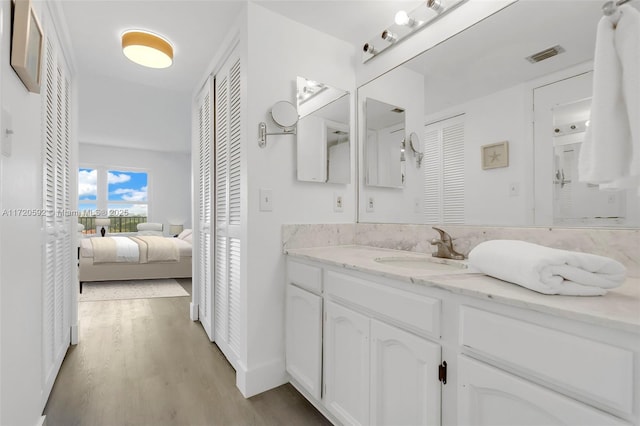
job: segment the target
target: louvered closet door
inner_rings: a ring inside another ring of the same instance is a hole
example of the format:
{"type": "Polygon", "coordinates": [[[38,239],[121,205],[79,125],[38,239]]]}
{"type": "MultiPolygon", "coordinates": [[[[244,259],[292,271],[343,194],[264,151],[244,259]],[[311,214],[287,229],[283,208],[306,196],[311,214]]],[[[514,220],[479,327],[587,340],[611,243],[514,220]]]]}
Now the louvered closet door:
{"type": "Polygon", "coordinates": [[[424,176],[425,182],[424,189],[425,222],[432,224],[464,224],[465,207],[464,154],[464,116],[459,116],[425,126],[424,159],[424,176]]]}
{"type": "Polygon", "coordinates": [[[241,104],[240,61],[235,50],[215,77],[215,85],[215,167],[216,171],[215,196],[215,259],[214,286],[215,340],[232,365],[236,368],[240,347],[241,319],[240,302],[241,230],[241,104]]]}
{"type": "Polygon", "coordinates": [[[44,218],[44,228],[46,232],[43,257],[44,264],[43,275],[43,407],[46,402],[70,342],[70,310],[74,263],[71,231],[72,225],[72,216],[59,213],[71,210],[71,182],[70,169],[71,165],[70,104],[71,95],[69,78],[64,60],[58,52],[53,38],[46,38],[43,84],[43,168],[44,172],[43,193],[44,208],[48,213],[44,218]]]}
{"type": "Polygon", "coordinates": [[[212,265],[212,248],[211,225],[213,213],[212,192],[212,172],[213,168],[212,159],[213,112],[212,105],[212,80],[209,78],[197,98],[198,142],[198,222],[197,227],[198,231],[197,242],[198,251],[197,256],[194,282],[198,290],[198,313],[199,319],[209,338],[213,342],[212,281],[211,277],[212,265]]]}

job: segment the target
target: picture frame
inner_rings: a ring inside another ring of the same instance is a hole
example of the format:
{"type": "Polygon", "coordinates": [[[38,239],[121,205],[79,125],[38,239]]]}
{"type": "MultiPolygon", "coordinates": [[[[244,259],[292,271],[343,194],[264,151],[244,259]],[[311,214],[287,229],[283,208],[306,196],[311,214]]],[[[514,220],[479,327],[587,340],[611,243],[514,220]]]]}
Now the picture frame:
{"type": "Polygon", "coordinates": [[[29,92],[36,93],[40,93],[41,74],[44,40],[44,36],[41,25],[33,8],[30,0],[15,0],[13,16],[11,54],[11,65],[29,92]]]}
{"type": "Polygon", "coordinates": [[[482,170],[505,167],[508,167],[509,162],[508,141],[505,141],[497,143],[484,145],[481,148],[481,152],[482,170]]]}

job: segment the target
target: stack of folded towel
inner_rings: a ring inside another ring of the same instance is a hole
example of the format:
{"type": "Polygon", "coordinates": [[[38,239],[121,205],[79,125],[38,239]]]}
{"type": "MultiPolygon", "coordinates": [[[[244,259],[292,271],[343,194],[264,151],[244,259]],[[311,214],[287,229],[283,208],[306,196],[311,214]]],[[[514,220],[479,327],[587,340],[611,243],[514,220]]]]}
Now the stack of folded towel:
{"type": "Polygon", "coordinates": [[[470,265],[477,270],[491,276],[546,294],[586,296],[605,295],[607,290],[622,285],[625,279],[626,269],[620,262],[609,258],[592,254],[556,249],[516,240],[491,240],[478,245],[469,254],[470,265]]]}

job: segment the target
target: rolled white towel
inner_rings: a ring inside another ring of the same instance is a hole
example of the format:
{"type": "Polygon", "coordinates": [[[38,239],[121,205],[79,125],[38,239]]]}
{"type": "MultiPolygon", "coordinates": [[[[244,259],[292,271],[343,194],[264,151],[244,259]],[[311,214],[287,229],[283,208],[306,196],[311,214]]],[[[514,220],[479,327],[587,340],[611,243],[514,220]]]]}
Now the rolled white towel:
{"type": "Polygon", "coordinates": [[[516,240],[492,240],[478,244],[469,254],[469,261],[472,268],[491,276],[546,294],[586,296],[605,295],[607,290],[622,285],[626,275],[626,267],[616,260],[592,254],[556,249],[516,240]]]}

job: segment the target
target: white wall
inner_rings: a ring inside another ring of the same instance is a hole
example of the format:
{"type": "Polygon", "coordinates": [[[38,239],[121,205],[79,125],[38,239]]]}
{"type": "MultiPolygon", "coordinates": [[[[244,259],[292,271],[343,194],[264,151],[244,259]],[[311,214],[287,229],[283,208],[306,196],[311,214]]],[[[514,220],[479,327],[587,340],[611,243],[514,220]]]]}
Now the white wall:
{"type": "Polygon", "coordinates": [[[98,144],[160,151],[181,152],[190,152],[190,134],[191,128],[190,109],[191,103],[189,94],[160,89],[109,77],[81,76],[79,83],[81,89],[79,95],[79,140],[98,144]]]}
{"type": "MultiPolygon", "coordinates": [[[[421,142],[420,147],[424,138],[424,102],[421,96],[415,96],[424,92],[424,77],[420,74],[407,68],[399,67],[392,72],[384,75],[358,89],[359,127],[359,156],[362,166],[360,170],[364,170],[363,135],[366,135],[365,110],[364,99],[370,98],[404,108],[405,112],[405,137],[415,131],[421,142]]],[[[417,167],[413,153],[407,144],[406,151],[406,171],[405,184],[403,188],[384,188],[369,186],[365,184],[363,172],[359,178],[360,193],[359,222],[389,222],[418,223],[423,221],[420,209],[416,210],[415,205],[416,200],[422,201],[423,185],[423,169],[417,167]],[[374,198],[374,211],[367,211],[367,205],[369,198],[374,198]]]]}
{"type": "MultiPolygon", "coordinates": [[[[248,61],[245,65],[247,76],[248,109],[246,125],[246,145],[247,163],[246,232],[243,255],[243,274],[246,279],[245,289],[246,305],[246,375],[240,378],[239,388],[248,396],[285,382],[284,361],[285,262],[281,245],[281,225],[287,223],[333,223],[354,222],[356,217],[355,170],[351,170],[351,184],[330,184],[296,181],[296,157],[295,138],[291,136],[269,136],[267,148],[258,148],[257,137],[258,122],[265,121],[270,131],[277,130],[269,117],[270,108],[278,100],[296,101],[296,76],[301,76],[352,92],[351,134],[355,134],[355,77],[353,67],[355,51],[351,45],[276,14],[254,3],[248,3],[248,61]],[[259,212],[259,188],[267,188],[273,190],[273,212],[259,212]],[[333,212],[333,194],[342,194],[344,202],[344,212],[333,212]]],[[[355,140],[351,147],[351,159],[355,154],[355,140]]]]}
{"type": "MultiPolygon", "coordinates": [[[[42,178],[41,95],[29,93],[10,66],[10,1],[4,0],[0,3],[1,27],[0,92],[1,106],[9,113],[11,120],[12,138],[12,155],[0,157],[0,210],[4,213],[0,218],[0,255],[2,266],[0,274],[0,425],[36,425],[41,418],[42,374],[42,217],[11,214],[13,209],[42,209],[42,178]]],[[[45,33],[53,29],[46,3],[32,2],[45,33]]],[[[2,129],[9,127],[9,123],[3,121],[2,129]]]]}
{"type": "Polygon", "coordinates": [[[183,223],[185,229],[191,227],[191,159],[189,153],[173,153],[126,148],[122,148],[84,143],[80,143],[79,150],[79,167],[104,166],[111,167],[117,170],[118,168],[139,170],[148,172],[149,222],[158,222],[164,224],[165,234],[168,235],[168,228],[170,223],[183,223]]]}

